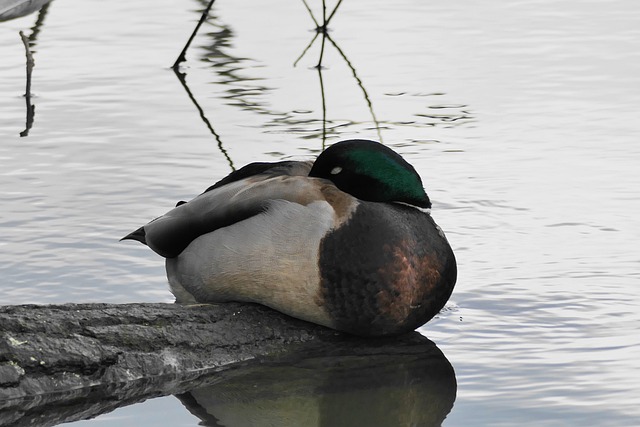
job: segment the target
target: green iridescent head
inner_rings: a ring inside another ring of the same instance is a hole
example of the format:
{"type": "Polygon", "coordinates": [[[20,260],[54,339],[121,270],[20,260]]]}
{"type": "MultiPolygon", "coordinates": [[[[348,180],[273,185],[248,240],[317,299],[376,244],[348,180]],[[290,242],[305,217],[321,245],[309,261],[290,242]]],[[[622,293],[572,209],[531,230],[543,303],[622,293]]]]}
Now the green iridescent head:
{"type": "Polygon", "coordinates": [[[401,202],[424,208],[431,208],[431,203],[425,191],[420,177],[412,166],[393,150],[377,142],[366,140],[347,140],[335,144],[323,151],[314,163],[308,176],[329,179],[340,189],[362,200],[378,202],[401,202]]]}

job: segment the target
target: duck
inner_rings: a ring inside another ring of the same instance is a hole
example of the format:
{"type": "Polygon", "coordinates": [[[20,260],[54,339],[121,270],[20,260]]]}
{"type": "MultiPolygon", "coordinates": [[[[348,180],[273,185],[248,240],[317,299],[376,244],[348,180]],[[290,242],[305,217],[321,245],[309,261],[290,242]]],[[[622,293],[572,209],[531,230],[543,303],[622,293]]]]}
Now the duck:
{"type": "Polygon", "coordinates": [[[417,329],[438,314],[452,294],[457,278],[457,265],[453,251],[444,233],[431,216],[431,202],[424,189],[420,175],[401,155],[379,142],[352,138],[327,147],[314,161],[255,162],[234,171],[188,202],[181,201],[171,210],[122,238],[141,242],[166,259],[166,271],[170,289],[179,304],[242,302],[261,304],[293,317],[359,336],[399,335],[417,329]]]}

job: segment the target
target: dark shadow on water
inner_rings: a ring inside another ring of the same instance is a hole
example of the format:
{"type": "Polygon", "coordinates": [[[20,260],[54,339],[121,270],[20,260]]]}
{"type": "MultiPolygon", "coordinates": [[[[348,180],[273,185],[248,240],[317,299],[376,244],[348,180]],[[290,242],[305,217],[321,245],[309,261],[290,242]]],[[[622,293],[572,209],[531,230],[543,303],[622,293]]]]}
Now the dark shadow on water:
{"type": "Polygon", "coordinates": [[[255,361],[237,369],[225,371],[211,378],[211,384],[176,396],[189,411],[201,420],[201,425],[210,426],[366,426],[370,427],[415,426],[440,426],[453,407],[457,388],[454,370],[444,355],[433,342],[415,332],[408,336],[394,339],[368,340],[351,338],[322,348],[302,348],[292,354],[269,360],[255,361]]]}

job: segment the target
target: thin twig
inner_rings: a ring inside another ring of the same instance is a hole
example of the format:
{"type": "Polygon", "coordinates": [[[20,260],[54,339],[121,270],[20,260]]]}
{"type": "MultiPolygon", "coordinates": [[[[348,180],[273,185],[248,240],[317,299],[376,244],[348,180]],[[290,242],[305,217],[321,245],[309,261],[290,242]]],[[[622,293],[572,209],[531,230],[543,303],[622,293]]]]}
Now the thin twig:
{"type": "Polygon", "coordinates": [[[326,13],[326,5],[325,0],[322,1],[323,13],[323,26],[319,25],[306,1],[302,0],[316,26],[316,35],[307,46],[302,53],[294,63],[294,68],[314,43],[319,33],[323,34],[322,42],[319,61],[315,68],[318,69],[321,90],[323,114],[323,149],[324,149],[326,137],[326,101],[324,91],[324,86],[322,74],[322,64],[325,46],[325,39],[328,39],[335,48],[351,70],[354,77],[358,85],[362,91],[377,131],[379,141],[383,143],[380,125],[375,115],[372,103],[367,92],[354,67],[350,62],[347,57],[332,38],[328,35],[328,25],[330,21],[335,15],[343,0],[339,0],[327,18],[326,13]]]}
{"type": "Polygon", "coordinates": [[[311,18],[316,26],[316,28],[319,28],[320,26],[314,16],[312,11],[308,5],[306,1],[307,0],[302,0],[303,3],[305,7],[309,13],[311,18]]]}
{"type": "Polygon", "coordinates": [[[32,71],[35,64],[29,44],[29,40],[27,36],[21,31],[18,32],[25,47],[26,59],[27,84],[25,96],[30,96],[31,78],[32,71]]]}
{"type": "Polygon", "coordinates": [[[324,150],[326,145],[326,111],[327,113],[324,85],[322,71],[323,70],[322,63],[325,44],[324,39],[328,36],[323,33],[323,37],[321,49],[320,58],[317,67],[321,92],[322,106],[322,150],[324,150]]]}
{"type": "Polygon", "coordinates": [[[325,45],[325,39],[329,36],[325,33],[323,33],[323,36],[321,44],[320,55],[318,63],[316,67],[316,68],[320,69],[322,67],[322,63],[324,55],[325,45]]]}
{"type": "Polygon", "coordinates": [[[327,125],[326,116],[326,104],[324,86],[322,74],[322,68],[318,66],[318,72],[321,92],[322,102],[322,150],[326,149],[326,123],[327,125]]]}
{"type": "Polygon", "coordinates": [[[306,53],[314,43],[317,38],[319,33],[316,33],[313,38],[303,51],[299,57],[296,60],[293,65],[293,67],[296,67],[298,62],[304,57],[306,53]]]}
{"type": "Polygon", "coordinates": [[[186,60],[185,56],[188,49],[191,43],[198,31],[203,22],[205,21],[212,6],[215,0],[211,0],[208,5],[203,12],[199,21],[187,42],[180,54],[174,63],[172,68],[177,69],[180,63],[186,60]]]}
{"type": "Polygon", "coordinates": [[[329,23],[337,11],[337,10],[342,2],[342,0],[339,0],[329,16],[326,21],[324,25],[326,26],[324,27],[328,26],[329,23]]]}
{"type": "Polygon", "coordinates": [[[20,132],[21,137],[27,136],[33,124],[35,108],[31,103],[31,81],[33,68],[35,64],[32,53],[30,49],[28,37],[20,30],[19,34],[25,47],[26,59],[26,86],[25,95],[27,115],[26,120],[26,127],[24,131],[20,132]]]}

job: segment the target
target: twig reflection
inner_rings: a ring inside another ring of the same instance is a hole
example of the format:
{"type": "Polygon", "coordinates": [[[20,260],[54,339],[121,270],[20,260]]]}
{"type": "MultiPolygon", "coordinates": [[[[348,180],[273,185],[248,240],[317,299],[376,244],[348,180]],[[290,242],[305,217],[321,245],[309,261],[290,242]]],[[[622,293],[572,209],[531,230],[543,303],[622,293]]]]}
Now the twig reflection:
{"type": "Polygon", "coordinates": [[[378,121],[374,112],[372,103],[366,90],[363,85],[362,81],[358,76],[354,67],[344,53],[331,37],[327,35],[327,38],[336,49],[339,54],[345,61],[348,67],[351,69],[353,77],[355,78],[358,85],[362,91],[370,112],[373,120],[375,124],[378,135],[379,141],[382,142],[382,138],[380,125],[378,121]]]}
{"type": "Polygon", "coordinates": [[[294,67],[296,67],[298,62],[304,57],[307,52],[312,46],[320,33],[321,32],[316,32],[315,36],[312,39],[308,44],[300,55],[293,64],[294,67]]]}
{"type": "Polygon", "coordinates": [[[379,141],[383,143],[380,124],[374,112],[373,105],[361,79],[358,76],[355,68],[344,52],[332,38],[328,32],[328,24],[335,14],[343,0],[339,0],[334,8],[327,18],[326,13],[326,5],[324,0],[322,5],[323,11],[323,22],[320,26],[306,0],[302,1],[310,16],[316,26],[316,33],[312,39],[294,63],[294,68],[298,63],[302,59],[315,42],[319,34],[322,34],[322,40],[320,50],[320,55],[318,63],[315,67],[318,71],[321,93],[323,117],[322,118],[323,123],[322,138],[322,147],[324,150],[326,143],[326,127],[327,123],[326,116],[326,99],[324,91],[323,76],[322,76],[325,45],[327,40],[331,43],[339,54],[345,61],[363,94],[377,131],[379,141]]]}
{"type": "MultiPolygon", "coordinates": [[[[25,129],[19,133],[20,137],[26,137],[33,126],[35,115],[35,106],[32,102],[32,96],[31,89],[33,68],[35,64],[31,47],[34,46],[43,23],[48,11],[50,5],[48,2],[39,9],[38,16],[34,25],[31,29],[31,34],[27,37],[21,30],[19,33],[20,37],[25,49],[26,63],[26,85],[24,97],[25,97],[26,109],[26,118],[25,129]]],[[[25,11],[31,13],[28,9],[25,11]]]]}
{"type": "MultiPolygon", "coordinates": [[[[313,67],[317,70],[321,93],[322,109],[322,150],[325,147],[330,124],[327,118],[327,99],[325,94],[324,69],[323,64],[327,40],[334,47],[350,69],[355,80],[363,95],[377,132],[378,140],[382,141],[381,125],[375,114],[372,102],[367,91],[354,66],[343,51],[328,33],[328,25],[335,16],[343,0],[338,0],[333,9],[327,10],[326,3],[322,1],[322,21],[317,19],[306,0],[302,0],[304,5],[315,25],[315,33],[298,58],[294,62],[294,68],[300,62],[322,34],[318,63],[313,67]]],[[[232,32],[228,28],[224,28],[220,33],[211,34],[216,41],[212,46],[205,48],[210,51],[206,56],[216,67],[216,72],[227,79],[223,84],[242,82],[253,80],[237,74],[238,70],[243,69],[239,64],[247,59],[230,56],[222,51],[221,47],[228,46],[225,42],[232,32]]],[[[270,125],[286,122],[289,126],[288,132],[296,132],[291,126],[295,123],[290,120],[292,116],[290,112],[277,113],[259,103],[253,101],[251,97],[256,93],[262,93],[269,89],[261,86],[249,87],[243,86],[239,88],[229,89],[227,99],[241,99],[240,103],[232,105],[241,105],[243,109],[276,117],[270,125]]],[[[189,40],[173,66],[175,71],[182,60],[186,60],[184,55],[194,37],[201,25],[208,17],[213,0],[201,0],[202,4],[207,4],[189,40]]],[[[219,138],[205,118],[201,108],[197,107],[203,120],[219,142],[219,138]]],[[[192,94],[188,96],[197,104],[192,94]]],[[[186,87],[183,75],[181,82],[186,87]]],[[[319,136],[314,132],[314,137],[319,136]]],[[[219,143],[221,150],[223,145],[219,143]]]]}
{"type": "Polygon", "coordinates": [[[216,140],[219,149],[226,159],[232,171],[236,171],[233,162],[228,153],[224,147],[221,139],[218,133],[214,129],[210,122],[207,118],[203,110],[195,98],[193,94],[190,90],[186,82],[186,74],[179,71],[177,67],[172,69],[182,86],[186,92],[189,98],[195,106],[198,111],[201,118],[209,130],[216,140]]]}

